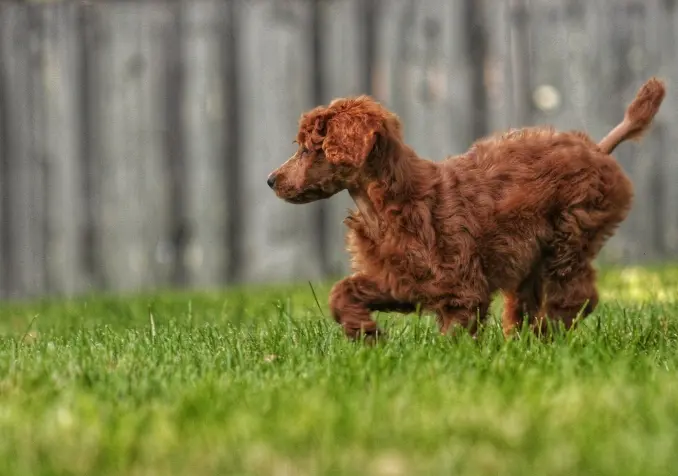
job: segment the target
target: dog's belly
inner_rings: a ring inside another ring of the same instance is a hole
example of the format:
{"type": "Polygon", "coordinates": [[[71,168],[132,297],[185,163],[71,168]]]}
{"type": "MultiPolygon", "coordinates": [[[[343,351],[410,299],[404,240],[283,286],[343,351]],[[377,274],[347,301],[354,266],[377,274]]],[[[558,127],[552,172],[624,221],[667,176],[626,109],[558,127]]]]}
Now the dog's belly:
{"type": "MultiPolygon", "coordinates": [[[[481,254],[483,267],[491,292],[498,290],[515,290],[533,270],[535,266],[540,260],[544,244],[548,239],[548,232],[550,228],[534,218],[530,220],[514,220],[504,227],[500,226],[483,237],[481,254]]],[[[497,225],[502,225],[500,220],[497,225]]]]}

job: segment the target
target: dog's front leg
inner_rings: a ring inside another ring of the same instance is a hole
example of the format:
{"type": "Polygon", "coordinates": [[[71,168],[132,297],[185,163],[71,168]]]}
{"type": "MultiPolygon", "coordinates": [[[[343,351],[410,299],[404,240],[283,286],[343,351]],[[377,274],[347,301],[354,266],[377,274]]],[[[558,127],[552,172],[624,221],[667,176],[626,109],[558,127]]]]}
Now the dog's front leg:
{"type": "Polygon", "coordinates": [[[437,311],[437,315],[440,331],[443,335],[447,335],[452,328],[466,328],[472,336],[476,336],[479,322],[483,321],[487,315],[489,307],[489,302],[482,302],[477,304],[471,304],[462,306],[457,303],[443,305],[437,311]]]}
{"type": "Polygon", "coordinates": [[[377,324],[371,317],[371,312],[376,311],[409,313],[415,310],[416,306],[410,303],[396,300],[388,292],[381,289],[376,283],[368,277],[361,274],[357,274],[346,278],[336,283],[331,290],[329,299],[331,311],[334,318],[343,328],[346,335],[351,338],[356,338],[362,335],[374,337],[380,334],[377,324]]]}

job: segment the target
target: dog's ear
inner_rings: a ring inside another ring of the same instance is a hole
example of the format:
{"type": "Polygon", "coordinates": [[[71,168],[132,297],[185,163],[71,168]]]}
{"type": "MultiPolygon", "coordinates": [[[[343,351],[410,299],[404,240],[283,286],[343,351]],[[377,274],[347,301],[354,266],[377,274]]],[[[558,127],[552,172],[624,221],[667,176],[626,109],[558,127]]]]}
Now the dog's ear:
{"type": "Polygon", "coordinates": [[[326,124],[325,138],[322,147],[327,160],[331,163],[338,165],[349,165],[355,167],[361,167],[369,156],[376,142],[379,129],[378,121],[374,118],[366,115],[359,115],[343,112],[332,117],[326,124]]]}

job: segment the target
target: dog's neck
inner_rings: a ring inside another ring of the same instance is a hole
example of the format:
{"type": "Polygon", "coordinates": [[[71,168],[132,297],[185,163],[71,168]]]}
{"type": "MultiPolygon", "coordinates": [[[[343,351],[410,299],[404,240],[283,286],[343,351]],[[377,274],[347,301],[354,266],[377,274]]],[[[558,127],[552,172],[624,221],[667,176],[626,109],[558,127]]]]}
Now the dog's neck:
{"type": "Polygon", "coordinates": [[[424,180],[429,186],[432,179],[430,168],[436,165],[420,158],[410,148],[401,144],[392,144],[389,151],[393,156],[384,158],[384,162],[378,163],[373,173],[367,175],[366,180],[357,187],[348,191],[358,210],[370,235],[375,239],[379,237],[382,232],[382,225],[390,221],[384,214],[396,210],[402,215],[403,211],[409,208],[405,205],[425,198],[420,194],[421,187],[418,185],[424,180]]]}
{"type": "Polygon", "coordinates": [[[349,190],[349,193],[364,220],[367,226],[371,230],[378,231],[380,227],[380,218],[375,208],[366,191],[361,188],[349,190]]]}

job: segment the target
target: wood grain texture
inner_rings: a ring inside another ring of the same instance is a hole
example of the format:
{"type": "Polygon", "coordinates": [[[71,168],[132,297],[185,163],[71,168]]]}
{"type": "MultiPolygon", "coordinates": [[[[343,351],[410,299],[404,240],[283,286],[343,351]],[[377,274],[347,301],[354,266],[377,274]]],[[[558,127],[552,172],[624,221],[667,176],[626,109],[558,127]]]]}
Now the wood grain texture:
{"type": "Polygon", "coordinates": [[[402,0],[384,0],[378,3],[377,37],[374,94],[401,117],[406,140],[422,157],[438,160],[465,151],[472,141],[472,124],[466,120],[464,112],[470,109],[470,90],[471,68],[463,36],[464,28],[463,2],[449,2],[445,0],[432,0],[418,3],[402,0]]]}
{"type": "Polygon", "coordinates": [[[310,69],[307,64],[311,55],[311,17],[307,2],[301,0],[280,2],[255,2],[240,0],[237,4],[238,23],[240,27],[238,68],[240,77],[239,108],[241,115],[241,131],[242,193],[240,206],[244,208],[242,230],[244,244],[241,279],[254,282],[312,279],[321,276],[322,264],[318,243],[321,232],[316,225],[314,210],[319,204],[299,206],[288,204],[278,199],[266,185],[267,175],[291,156],[295,150],[293,141],[296,137],[298,121],[301,113],[313,107],[310,69]]]}
{"type": "Polygon", "coordinates": [[[610,262],[640,263],[678,259],[678,163],[672,153],[678,142],[678,98],[672,89],[678,81],[678,6],[664,0],[619,0],[554,2],[547,0],[428,0],[424,3],[410,0],[260,0],[156,2],[131,1],[119,2],[0,3],[0,298],[18,298],[50,294],[71,295],[94,290],[131,291],[176,285],[211,287],[231,284],[231,277],[244,283],[306,280],[348,273],[342,219],[353,204],[345,192],[322,203],[295,207],[276,198],[266,185],[267,174],[291,155],[300,113],[336,97],[370,92],[401,116],[407,141],[420,155],[437,160],[466,150],[479,129],[495,130],[545,123],[566,129],[582,128],[598,140],[622,119],[625,108],[645,79],[656,74],[667,81],[668,93],[653,126],[641,144],[625,143],[614,153],[637,187],[632,214],[604,249],[600,259],[610,262]],[[467,24],[470,5],[483,12],[488,49],[485,57],[469,44],[478,35],[467,24]],[[486,93],[479,105],[479,80],[486,93]]]}
{"type": "Polygon", "coordinates": [[[11,231],[9,235],[9,252],[6,257],[7,274],[10,278],[6,284],[6,295],[10,297],[37,296],[47,292],[45,270],[45,208],[46,198],[44,192],[45,158],[35,141],[44,133],[43,109],[40,94],[40,34],[39,25],[33,21],[34,10],[28,9],[19,4],[3,4],[0,16],[0,66],[2,70],[6,113],[5,138],[6,187],[8,198],[4,223],[11,231]]]}
{"type": "Polygon", "coordinates": [[[81,258],[84,219],[83,204],[86,198],[82,186],[81,151],[79,146],[81,130],[79,97],[80,87],[80,56],[78,52],[78,12],[76,4],[56,4],[47,6],[39,11],[38,23],[42,33],[40,40],[41,61],[37,63],[36,74],[39,84],[43,115],[43,126],[41,134],[36,135],[36,147],[45,162],[45,248],[46,285],[50,293],[70,296],[76,294],[85,288],[81,258]]]}
{"type": "Polygon", "coordinates": [[[229,264],[229,213],[231,205],[225,184],[230,156],[227,148],[230,140],[227,107],[232,98],[224,98],[224,69],[229,62],[221,31],[227,23],[226,3],[218,0],[212,0],[204,2],[185,3],[183,26],[182,59],[184,75],[182,130],[186,162],[184,182],[186,217],[188,221],[189,235],[183,260],[188,274],[188,283],[193,286],[213,286],[222,282],[225,278],[229,264]]]}
{"type": "Polygon", "coordinates": [[[172,252],[169,239],[168,176],[163,147],[164,119],[163,115],[165,95],[163,77],[162,32],[171,24],[168,10],[154,8],[152,4],[107,3],[95,6],[100,38],[94,66],[97,70],[97,78],[93,119],[97,123],[94,150],[97,164],[92,169],[95,184],[97,252],[103,275],[103,285],[108,289],[119,291],[137,290],[168,283],[172,252]]]}

